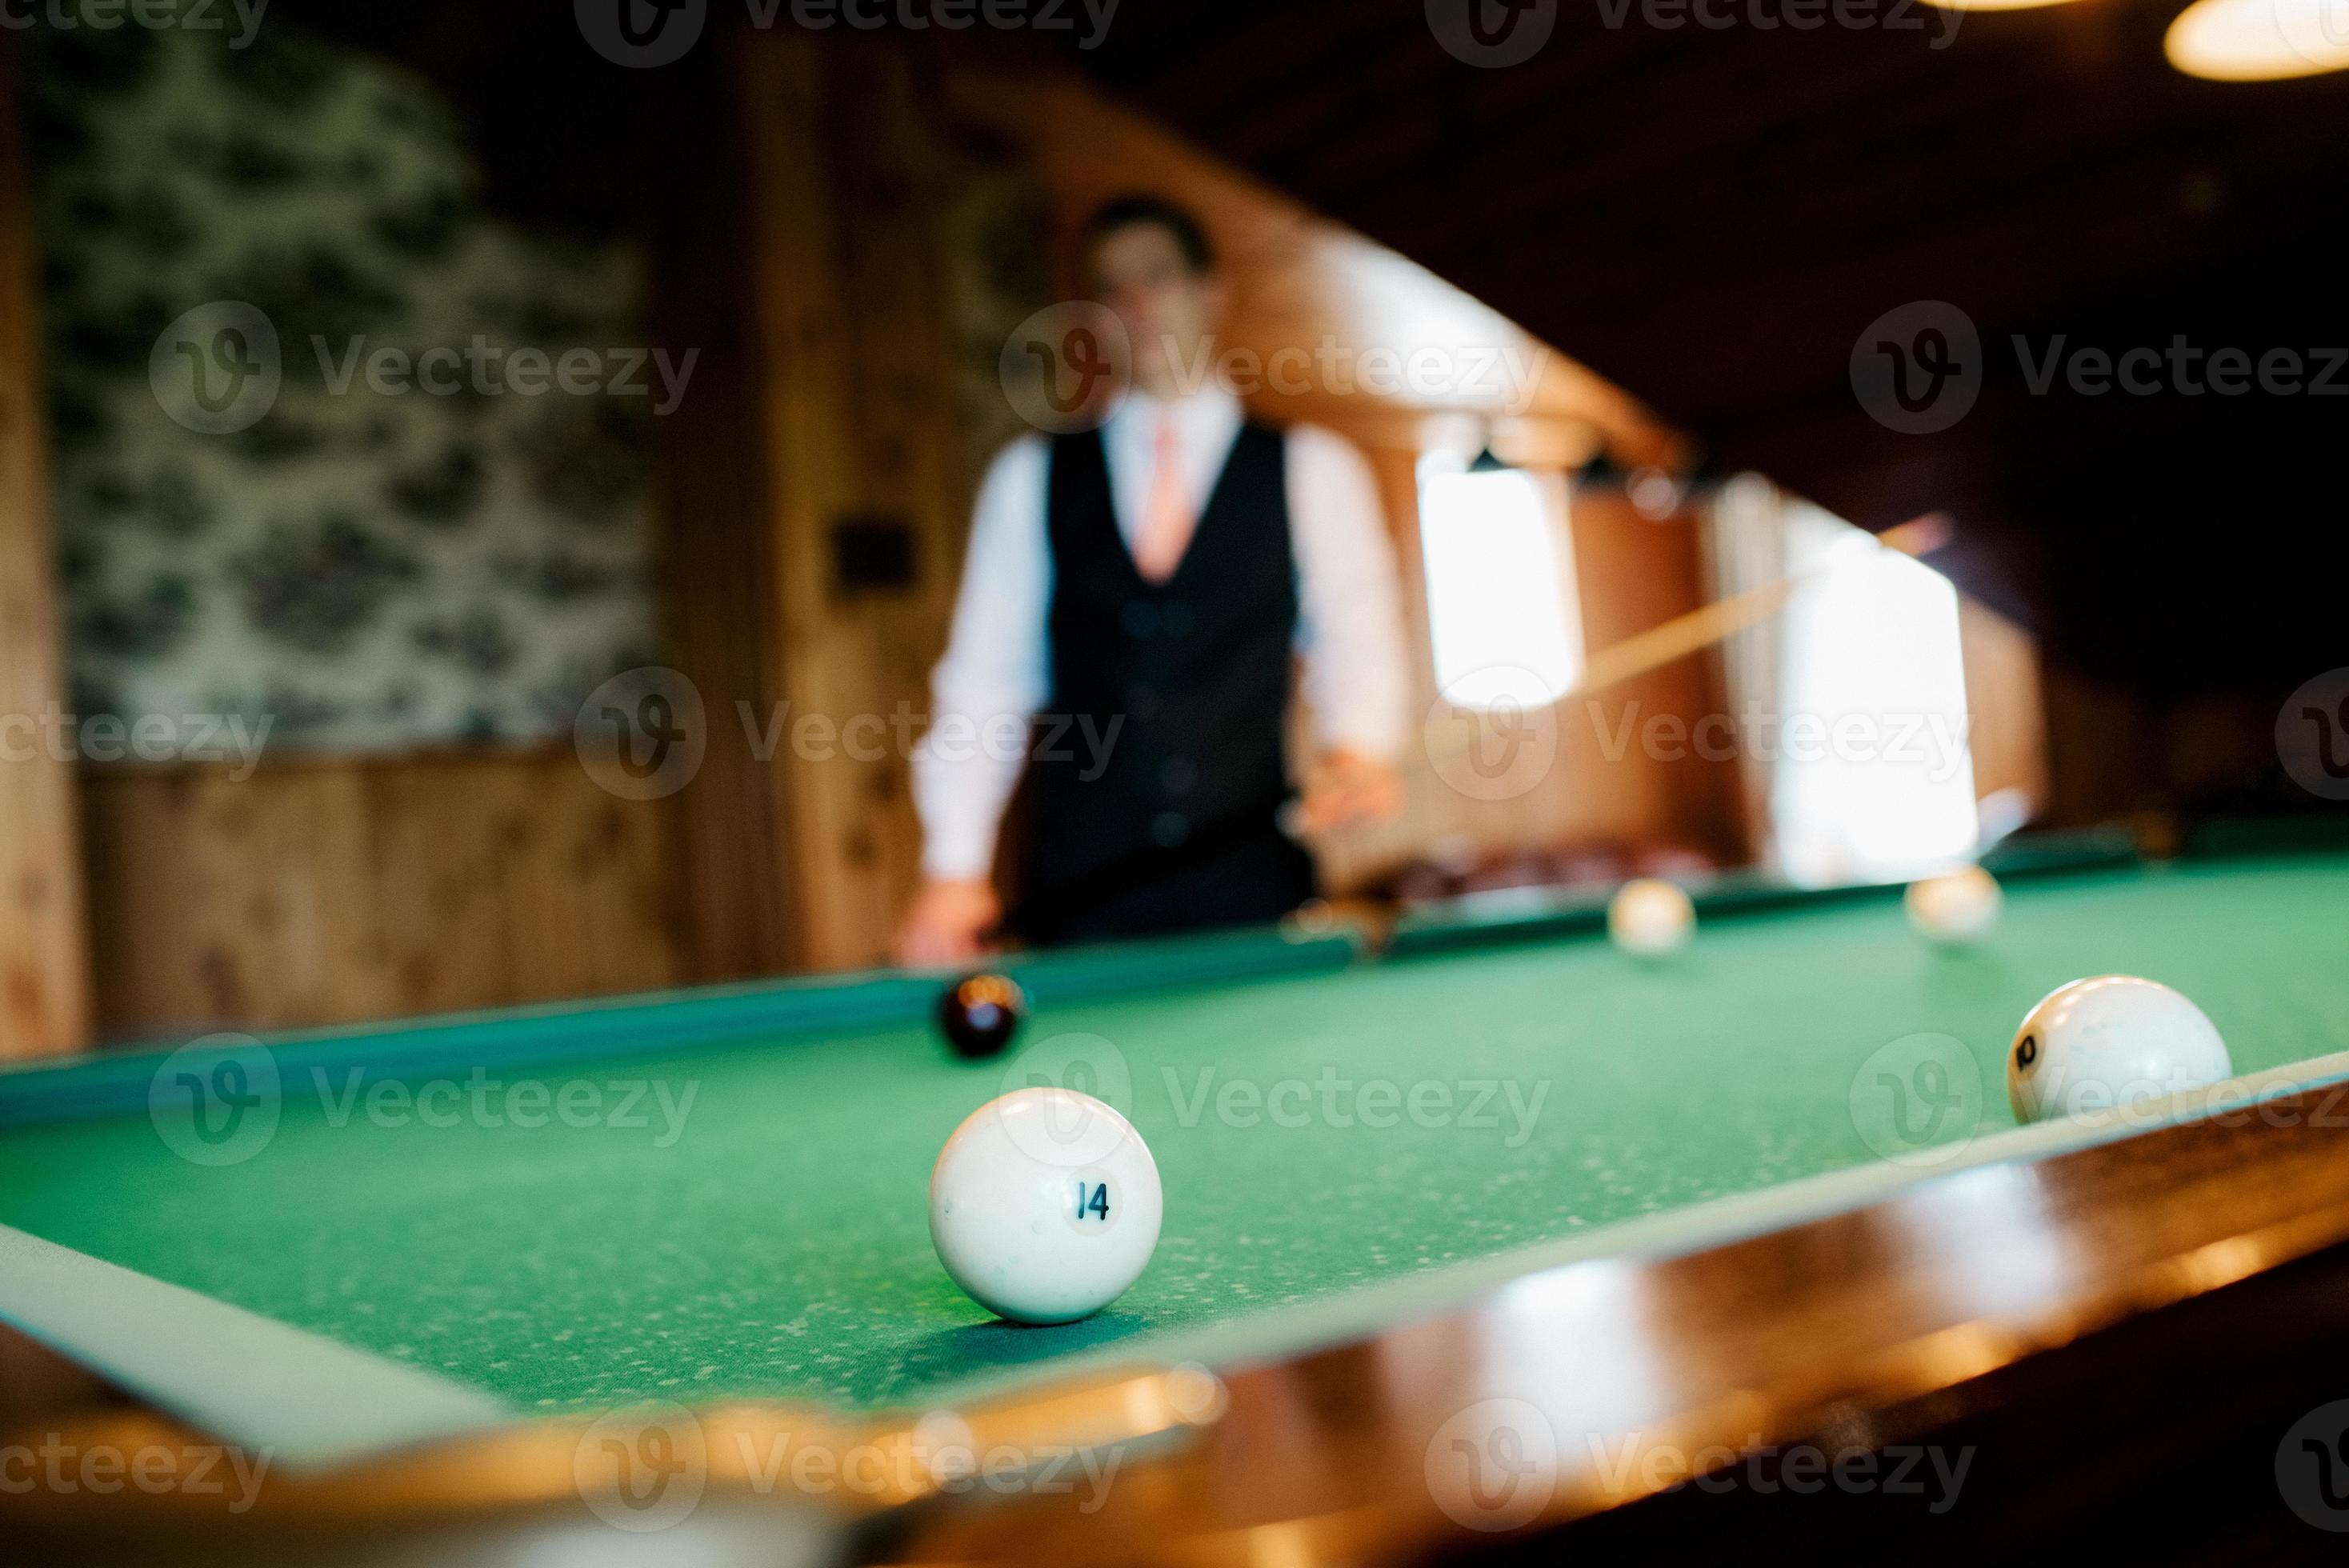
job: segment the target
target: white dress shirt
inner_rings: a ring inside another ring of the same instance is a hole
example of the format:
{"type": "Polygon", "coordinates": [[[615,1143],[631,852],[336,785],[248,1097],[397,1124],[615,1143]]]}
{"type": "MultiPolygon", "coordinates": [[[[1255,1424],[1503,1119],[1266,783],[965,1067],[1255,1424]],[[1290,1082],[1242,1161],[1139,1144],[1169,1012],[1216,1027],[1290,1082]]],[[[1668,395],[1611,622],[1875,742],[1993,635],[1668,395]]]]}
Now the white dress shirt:
{"type": "MultiPolygon", "coordinates": [[[[933,725],[913,758],[914,799],[924,830],[923,872],[933,879],[979,879],[988,875],[1002,815],[1023,771],[1029,723],[1050,701],[1049,615],[1053,566],[1046,520],[1050,445],[1033,435],[1009,444],[991,463],[980,489],[948,645],[932,676],[933,725]]],[[[1341,437],[1315,426],[1294,426],[1286,432],[1286,490],[1299,601],[1298,647],[1303,661],[1302,687],[1317,744],[1392,759],[1401,751],[1406,725],[1407,685],[1396,569],[1371,469],[1360,452],[1341,437]]],[[[1162,416],[1171,416],[1190,504],[1203,511],[1245,419],[1238,399],[1218,388],[1164,403],[1134,391],[1101,430],[1118,531],[1130,548],[1141,526],[1162,416]]]]}

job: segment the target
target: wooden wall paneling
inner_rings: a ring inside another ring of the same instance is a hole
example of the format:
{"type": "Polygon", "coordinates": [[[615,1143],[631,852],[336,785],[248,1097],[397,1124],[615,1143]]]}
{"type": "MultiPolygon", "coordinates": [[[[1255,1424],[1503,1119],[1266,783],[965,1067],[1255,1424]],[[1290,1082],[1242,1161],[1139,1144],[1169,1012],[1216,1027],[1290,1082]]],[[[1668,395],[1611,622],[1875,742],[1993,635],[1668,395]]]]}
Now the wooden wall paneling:
{"type": "Polygon", "coordinates": [[[2050,805],[2046,699],[2037,642],[2025,629],[1962,593],[1959,596],[1961,645],[1971,729],[1969,735],[1976,795],[1981,799],[2009,789],[2020,792],[2035,818],[2050,805]]]}
{"type": "MultiPolygon", "coordinates": [[[[1570,698],[1559,717],[1561,788],[1549,799],[1554,831],[1571,824],[1594,841],[1637,840],[1669,825],[1668,770],[1642,748],[1642,728],[1661,712],[1671,712],[1682,680],[1679,666],[1669,666],[1622,685],[1570,698]]],[[[1699,598],[1676,574],[1668,537],[1605,490],[1579,489],[1570,498],[1570,521],[1586,652],[1599,650],[1693,606],[1699,598]]]]}
{"type": "MultiPolygon", "coordinates": [[[[9,48],[0,39],[0,722],[35,720],[65,696],[40,378],[31,215],[9,48]]],[[[83,1047],[89,1034],[89,975],[72,765],[20,730],[0,736],[11,753],[0,761],[0,1057],[64,1053],[83,1047]]]]}
{"type": "Polygon", "coordinates": [[[2168,709],[2162,732],[2165,798],[2189,813],[2210,811],[2238,815],[2256,812],[2282,803],[2305,805],[2308,796],[2281,774],[2276,740],[2275,693],[2220,692],[2180,700],[2168,709]]]}
{"type": "Polygon", "coordinates": [[[280,864],[261,789],[225,788],[210,769],[197,770],[187,793],[175,802],[182,810],[191,850],[191,872],[182,913],[200,967],[201,1009],[190,1021],[206,1029],[228,1026],[267,1027],[309,1012],[316,997],[307,977],[278,962],[272,934],[280,921],[286,882],[301,869],[280,864]]]}
{"type": "MultiPolygon", "coordinates": [[[[303,1015],[379,1017],[399,1014],[400,1000],[381,926],[382,863],[372,849],[374,830],[364,769],[339,764],[302,769],[288,806],[267,820],[279,840],[271,849],[277,864],[293,870],[279,879],[283,889],[276,944],[283,962],[301,976],[306,990],[298,1002],[303,1015]]],[[[224,793],[249,788],[223,778],[215,786],[224,793]]]]}
{"type": "Polygon", "coordinates": [[[673,820],[661,802],[620,801],[597,788],[566,746],[517,752],[278,761],[241,780],[213,765],[120,766],[90,769],[91,882],[100,1033],[110,1039],[145,1038],[222,1029],[269,1030],[659,987],[678,982],[689,965],[672,917],[673,820]]]}
{"type": "Polygon", "coordinates": [[[2251,815],[2308,809],[2312,799],[2281,772],[2274,738],[2276,693],[2257,696],[2220,690],[2182,702],[2168,703],[2082,673],[2075,667],[2052,658],[2038,669],[2044,708],[2045,821],[2070,827],[2130,818],[2157,851],[2173,851],[2178,815],[2251,815]]]}
{"type": "Polygon", "coordinates": [[[499,862],[499,812],[481,809],[478,794],[452,799],[448,770],[388,767],[367,769],[367,814],[376,864],[375,898],[387,944],[382,961],[394,988],[398,1012],[421,1014],[461,1009],[515,995],[513,948],[532,937],[536,912],[523,910],[522,923],[512,921],[499,881],[488,870],[499,862]]]}
{"type": "MultiPolygon", "coordinates": [[[[1707,647],[1582,703],[1593,752],[1620,776],[1602,795],[1633,808],[1618,830],[1621,836],[1687,844],[1727,861],[1741,859],[1747,851],[1734,765],[1699,755],[1690,727],[1726,708],[1725,682],[1717,648],[1707,647]],[[1611,738],[1630,717],[1629,745],[1618,760],[1607,761],[1592,714],[1605,712],[1611,738]],[[1678,721],[1680,728],[1658,727],[1651,750],[1647,726],[1663,717],[1678,721]]],[[[1619,489],[1592,487],[1577,490],[1572,501],[1572,524],[1583,603],[1586,647],[1595,652],[1701,606],[1708,600],[1698,522],[1685,512],[1656,520],[1640,512],[1619,489]]]]}
{"type": "Polygon", "coordinates": [[[895,745],[879,760],[852,758],[837,748],[838,727],[863,715],[892,716],[901,700],[925,707],[923,676],[939,647],[966,490],[951,466],[960,443],[951,412],[952,361],[922,149],[927,129],[902,55],[876,40],[832,41],[777,32],[749,40],[742,95],[752,218],[753,286],[763,360],[780,689],[792,704],[780,763],[790,773],[802,963],[822,970],[880,962],[911,884],[919,843],[895,745]],[[844,597],[833,590],[833,527],[853,517],[890,517],[913,530],[917,583],[911,593],[844,597]],[[800,755],[792,739],[802,718],[828,722],[835,738],[828,755],[800,755]]]}
{"type": "Polygon", "coordinates": [[[212,1015],[195,1001],[204,994],[200,947],[186,924],[195,872],[189,813],[196,780],[185,773],[172,775],[144,792],[124,787],[132,776],[123,769],[90,769],[83,779],[96,1029],[102,1038],[136,1030],[141,1021],[171,1017],[177,999],[189,1023],[212,1015]]]}
{"type": "Polygon", "coordinates": [[[676,983],[675,950],[668,935],[672,903],[661,866],[667,856],[661,831],[663,813],[646,810],[649,804],[599,795],[579,797],[580,808],[570,847],[579,905],[586,918],[586,974],[620,977],[618,987],[631,990],[660,988],[676,983]],[[635,830],[636,820],[651,830],[635,830]]]}
{"type": "Polygon", "coordinates": [[[510,995],[552,996],[571,989],[570,980],[589,960],[586,920],[576,901],[578,890],[564,850],[577,818],[574,800],[565,796],[541,797],[536,778],[525,769],[501,768],[481,779],[479,800],[465,805],[486,813],[490,857],[481,869],[493,885],[502,920],[521,939],[512,944],[506,989],[510,995]]]}
{"type": "Polygon", "coordinates": [[[594,785],[566,752],[531,754],[499,769],[491,779],[492,868],[505,926],[513,934],[509,995],[512,1000],[554,998],[652,988],[671,983],[677,967],[662,933],[662,902],[658,890],[643,885],[626,842],[632,838],[657,859],[662,813],[645,808],[657,803],[620,801],[594,785]]]}
{"type": "MultiPolygon", "coordinates": [[[[911,533],[913,581],[904,588],[834,600],[835,614],[854,618],[868,639],[855,708],[834,717],[888,719],[900,701],[926,712],[929,671],[942,652],[958,577],[973,490],[956,406],[956,339],[948,310],[950,286],[942,254],[939,129],[925,105],[926,85],[906,51],[865,48],[837,51],[828,102],[825,144],[833,151],[843,291],[854,333],[860,468],[868,515],[905,528],[911,533]]],[[[909,765],[892,728],[878,758],[834,763],[854,769],[858,834],[868,842],[874,879],[895,893],[883,909],[889,928],[918,877],[920,835],[911,799],[909,765]]],[[[869,957],[884,957],[889,930],[866,927],[869,957]]]]}
{"type": "Polygon", "coordinates": [[[375,1016],[381,1006],[381,989],[358,958],[366,942],[354,926],[353,910],[366,898],[370,881],[360,825],[336,820],[357,813],[358,793],[318,768],[299,766],[239,781],[220,768],[160,770],[109,769],[130,812],[142,809],[135,780],[186,782],[162,791],[168,811],[188,845],[188,878],[171,888],[134,881],[123,891],[176,923],[197,967],[193,994],[166,1000],[167,1014],[150,1021],[167,1027],[266,1029],[327,1018],[375,1016]]]}
{"type": "Polygon", "coordinates": [[[662,145],[692,149],[654,196],[657,216],[650,236],[657,331],[677,364],[692,353],[694,374],[678,408],[656,420],[657,511],[669,655],[702,697],[709,747],[695,779],[667,801],[675,853],[669,869],[683,979],[714,981],[778,973],[792,967],[797,954],[797,874],[790,820],[790,779],[780,758],[759,757],[740,717],[745,706],[761,723],[780,697],[770,460],[761,355],[753,322],[745,160],[734,78],[707,49],[658,74],[673,90],[660,104],[662,145]]]}
{"type": "Polygon", "coordinates": [[[676,871],[680,856],[678,842],[679,825],[676,812],[659,810],[659,803],[609,800],[605,805],[613,865],[609,882],[616,893],[608,906],[614,916],[608,952],[611,970],[632,977],[630,988],[655,988],[687,984],[703,976],[707,971],[688,922],[680,911],[680,889],[676,871]]]}
{"type": "MultiPolygon", "coordinates": [[[[769,460],[778,693],[791,705],[790,722],[833,708],[861,652],[835,619],[825,591],[824,531],[858,507],[850,346],[833,229],[832,195],[822,164],[823,51],[812,38],[768,35],[745,50],[744,118],[752,221],[752,302],[763,358],[763,399],[769,460]]],[[[857,809],[848,771],[802,760],[794,754],[788,723],[774,762],[792,780],[790,836],[798,902],[797,954],[811,968],[843,967],[858,962],[870,949],[870,934],[854,910],[888,902],[850,836],[857,809]]]]}
{"type": "Polygon", "coordinates": [[[2161,776],[2157,718],[2150,704],[2142,696],[2057,663],[2046,670],[2051,820],[2062,825],[2080,825],[2104,820],[2156,805],[2161,776]]]}

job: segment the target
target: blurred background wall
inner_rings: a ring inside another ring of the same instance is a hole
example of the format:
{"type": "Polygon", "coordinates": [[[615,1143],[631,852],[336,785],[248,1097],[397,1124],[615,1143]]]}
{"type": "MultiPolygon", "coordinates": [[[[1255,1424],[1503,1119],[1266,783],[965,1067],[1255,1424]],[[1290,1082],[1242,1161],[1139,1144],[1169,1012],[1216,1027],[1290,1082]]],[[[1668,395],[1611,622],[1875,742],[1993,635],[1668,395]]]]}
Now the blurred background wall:
{"type": "MultiPolygon", "coordinates": [[[[1299,205],[1057,68],[907,40],[779,31],[751,35],[604,111],[625,123],[576,153],[505,145],[499,118],[387,53],[274,20],[264,42],[230,63],[140,31],[19,49],[8,120],[26,129],[0,196],[23,286],[0,302],[0,377],[37,377],[47,434],[10,423],[7,632],[65,655],[11,657],[11,683],[81,712],[270,719],[258,759],[98,759],[6,772],[16,827],[10,1052],[228,1027],[272,1028],[881,962],[919,852],[905,758],[946,629],[976,474],[1019,424],[999,377],[1004,344],[1031,313],[1075,294],[1073,233],[1101,199],[1142,188],[1192,204],[1214,230],[1236,293],[1227,341],[1245,354],[1444,350],[1526,370],[1485,389],[1262,388],[1261,413],[1333,427],[1371,457],[1406,578],[1423,727],[1400,823],[1316,846],[1332,890],[1413,892],[1770,860],[1777,832],[1771,788],[1733,756],[1622,741],[1640,726],[1735,712],[1738,645],[1709,646],[1545,715],[1556,760],[1523,789],[1463,784],[1440,737],[1456,715],[1438,674],[1426,572],[1427,486],[1487,449],[1526,475],[1584,654],[1691,614],[1724,593],[1714,485],[1688,483],[1693,444],[1625,391],[1408,260],[1299,205]],[[672,408],[649,366],[646,397],[384,395],[327,385],[354,342],[419,351],[480,340],[492,349],[623,346],[691,370],[672,408]],[[191,432],[159,407],[147,361],[175,316],[222,298],[261,305],[280,337],[285,382],[268,418],[228,436],[191,432]],[[642,791],[583,765],[579,737],[607,682],[649,667],[678,671],[699,706],[704,748],[688,786],[642,791]],[[635,159],[595,164],[621,138],[635,159]]],[[[1973,718],[1972,789],[2026,816],[2050,816],[2037,655],[2029,635],[1979,603],[1952,599],[1973,718]]]]}

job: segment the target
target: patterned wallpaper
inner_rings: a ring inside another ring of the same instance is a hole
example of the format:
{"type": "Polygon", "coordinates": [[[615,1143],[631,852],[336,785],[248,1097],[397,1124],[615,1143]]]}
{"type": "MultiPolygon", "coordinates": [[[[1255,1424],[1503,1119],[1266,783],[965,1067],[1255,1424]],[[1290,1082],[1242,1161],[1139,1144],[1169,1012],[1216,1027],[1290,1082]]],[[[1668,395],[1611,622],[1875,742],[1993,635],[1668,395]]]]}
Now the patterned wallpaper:
{"type": "Polygon", "coordinates": [[[671,397],[643,353],[642,262],[628,245],[527,231],[482,210],[479,170],[454,115],[425,79],[372,57],[308,41],[271,16],[247,47],[231,51],[220,34],[182,31],[34,32],[23,50],[43,274],[57,522],[74,706],[80,714],[267,717],[270,745],[361,752],[564,734],[585,695],[611,674],[660,656],[647,483],[654,408],[671,397]],[[255,335],[174,342],[241,301],[274,331],[279,378],[260,416],[238,429],[189,428],[187,366],[238,375],[235,420],[252,413],[264,347],[255,335]],[[579,367],[570,387],[505,374],[520,348],[579,367]],[[440,348],[432,386],[367,368],[440,348]]]}

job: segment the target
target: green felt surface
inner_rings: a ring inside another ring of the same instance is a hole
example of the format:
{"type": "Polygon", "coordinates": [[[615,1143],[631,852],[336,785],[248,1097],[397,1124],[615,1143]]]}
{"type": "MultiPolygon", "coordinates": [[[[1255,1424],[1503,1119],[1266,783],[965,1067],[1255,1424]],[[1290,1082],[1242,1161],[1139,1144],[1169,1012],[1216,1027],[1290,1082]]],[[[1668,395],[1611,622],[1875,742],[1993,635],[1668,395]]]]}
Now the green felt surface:
{"type": "Polygon", "coordinates": [[[1274,980],[1040,1007],[1021,1045],[1081,1054],[1092,1074],[1131,1078],[1123,1102],[1157,1155],[1166,1191],[1165,1232],[1149,1271],[1111,1312],[1060,1329],[999,1326],[946,1280],[926,1233],[926,1173],[944,1136],[1021,1068],[957,1064],[912,1026],[708,1049],[494,1072],[493,1119],[439,1099],[444,1127],[367,1111],[366,1099],[394,1069],[314,1082],[296,1047],[279,1051],[285,1099],[274,1134],[243,1163],[204,1168],[175,1156],[145,1115],[0,1130],[0,1222],[490,1392],[523,1410],[601,1408],[634,1397],[789,1396],[854,1407],[917,1405],[947,1386],[1112,1343],[1133,1345],[1608,1224],[1876,1160],[1851,1088],[1879,1047],[1922,1030],[1954,1036],[1981,1072],[1949,1134],[2008,1126],[2002,1053],[2023,1011],[2054,985],[2088,973],[2137,972],[2178,985],[2215,1017],[2244,1072],[2349,1047],[2349,858],[2166,866],[2013,883],[2001,929],[1975,952],[1939,952],[1911,935],[1893,903],[1837,903],[1713,923],[1680,959],[1640,965],[1590,939],[1474,951],[1274,980]],[[550,1106],[593,1085],[606,1112],[642,1083],[627,1125],[514,1127],[502,1114],[523,1080],[545,1086],[550,1106]],[[1392,1085],[1392,1118],[1364,1116],[1369,1085],[1392,1085]]]}

